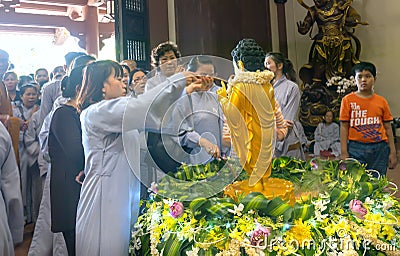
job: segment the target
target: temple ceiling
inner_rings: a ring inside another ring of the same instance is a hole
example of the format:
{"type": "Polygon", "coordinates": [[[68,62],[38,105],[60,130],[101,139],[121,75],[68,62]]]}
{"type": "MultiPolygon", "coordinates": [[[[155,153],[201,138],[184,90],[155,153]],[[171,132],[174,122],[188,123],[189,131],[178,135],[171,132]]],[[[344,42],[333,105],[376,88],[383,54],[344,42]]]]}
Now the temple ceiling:
{"type": "Polygon", "coordinates": [[[98,11],[99,36],[101,40],[109,37],[114,34],[114,21],[107,16],[106,4],[106,0],[0,0],[0,31],[6,32],[33,33],[37,34],[41,33],[50,34],[54,34],[58,28],[64,27],[74,36],[81,38],[85,37],[87,26],[85,25],[86,13],[85,8],[91,7],[97,7],[98,11]]]}

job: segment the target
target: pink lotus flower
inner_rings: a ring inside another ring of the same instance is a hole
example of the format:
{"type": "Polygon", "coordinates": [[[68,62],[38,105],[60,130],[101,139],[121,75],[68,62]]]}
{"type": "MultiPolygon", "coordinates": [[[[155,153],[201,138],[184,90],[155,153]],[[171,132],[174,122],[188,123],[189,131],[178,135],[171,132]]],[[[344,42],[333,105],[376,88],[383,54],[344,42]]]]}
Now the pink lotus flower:
{"type": "Polygon", "coordinates": [[[367,210],[364,206],[361,201],[357,199],[354,199],[349,202],[349,207],[350,209],[356,217],[363,220],[365,215],[366,215],[368,211],[367,210]]]}
{"type": "Polygon", "coordinates": [[[176,218],[180,217],[183,213],[184,211],[184,207],[182,203],[180,202],[173,202],[170,206],[170,211],[169,211],[172,217],[176,218]]]}
{"type": "Polygon", "coordinates": [[[255,246],[263,246],[265,241],[266,237],[270,235],[271,233],[270,229],[267,228],[257,223],[257,225],[256,229],[252,232],[250,240],[251,244],[255,246]]]}

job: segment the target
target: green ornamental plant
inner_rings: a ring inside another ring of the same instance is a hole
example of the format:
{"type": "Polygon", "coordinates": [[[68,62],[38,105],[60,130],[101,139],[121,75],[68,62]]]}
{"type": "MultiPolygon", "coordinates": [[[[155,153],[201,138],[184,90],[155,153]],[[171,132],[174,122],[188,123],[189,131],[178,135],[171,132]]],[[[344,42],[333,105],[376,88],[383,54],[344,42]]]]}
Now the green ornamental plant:
{"type": "MultiPolygon", "coordinates": [[[[239,194],[237,202],[221,193],[208,198],[199,197],[189,202],[182,200],[187,190],[176,191],[174,199],[161,197],[159,191],[173,187],[168,177],[163,180],[158,185],[158,191],[154,188],[150,200],[143,202],[145,211],[139,218],[132,233],[130,255],[307,255],[400,255],[400,230],[398,220],[400,213],[400,204],[393,194],[390,183],[385,177],[375,178],[365,167],[355,160],[334,161],[317,159],[302,161],[287,157],[274,159],[272,166],[272,176],[287,179],[295,184],[296,203],[291,205],[279,198],[268,199],[260,193],[252,193],[245,196],[239,194]]],[[[182,179],[201,180],[213,177],[224,163],[212,162],[207,165],[193,166],[182,166],[181,172],[173,175],[182,179]]],[[[243,171],[236,179],[245,179],[247,175],[243,171]]]]}

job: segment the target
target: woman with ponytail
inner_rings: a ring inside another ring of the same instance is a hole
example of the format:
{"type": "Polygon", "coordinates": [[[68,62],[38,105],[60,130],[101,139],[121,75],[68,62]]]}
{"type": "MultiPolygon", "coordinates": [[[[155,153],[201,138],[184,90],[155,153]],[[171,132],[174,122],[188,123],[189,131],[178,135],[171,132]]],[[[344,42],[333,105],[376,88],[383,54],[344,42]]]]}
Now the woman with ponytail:
{"type": "Polygon", "coordinates": [[[271,82],[274,88],[275,98],[279,103],[285,120],[293,125],[284,141],[277,142],[275,152],[276,157],[283,156],[291,156],[300,159],[306,159],[302,147],[302,143],[301,139],[303,138],[301,124],[298,120],[298,115],[300,104],[301,95],[300,90],[296,82],[296,74],[292,62],[281,53],[271,52],[266,54],[264,66],[269,70],[274,73],[275,76],[271,82]]]}

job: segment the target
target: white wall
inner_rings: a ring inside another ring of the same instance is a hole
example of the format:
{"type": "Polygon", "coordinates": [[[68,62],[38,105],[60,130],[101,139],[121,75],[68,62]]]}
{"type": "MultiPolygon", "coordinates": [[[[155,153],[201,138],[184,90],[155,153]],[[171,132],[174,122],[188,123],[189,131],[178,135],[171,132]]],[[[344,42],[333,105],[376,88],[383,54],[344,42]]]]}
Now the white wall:
{"type": "MultiPolygon", "coordinates": [[[[360,14],[363,21],[367,21],[370,25],[357,27],[355,34],[361,42],[362,49],[360,59],[372,62],[377,66],[378,72],[378,79],[375,86],[375,91],[387,99],[394,117],[400,117],[400,64],[397,63],[400,61],[400,28],[400,0],[354,0],[352,5],[360,14]]],[[[296,22],[303,20],[307,12],[296,0],[289,0],[286,4],[286,16],[288,40],[288,47],[289,57],[297,68],[297,70],[308,61],[308,54],[312,42],[307,35],[302,35],[297,32],[296,22]]],[[[314,5],[312,0],[303,0],[308,6],[314,5]]],[[[271,20],[273,27],[277,26],[276,18],[271,20]]],[[[270,1],[271,6],[275,5],[274,1],[270,1]]],[[[273,38],[278,37],[274,33],[273,38]]],[[[275,10],[271,8],[271,13],[275,10]]]]}

